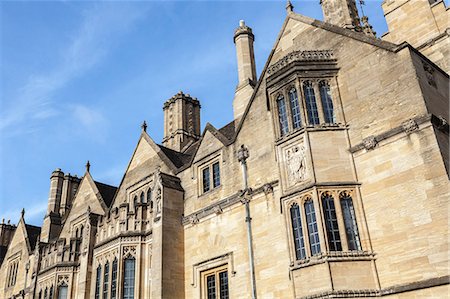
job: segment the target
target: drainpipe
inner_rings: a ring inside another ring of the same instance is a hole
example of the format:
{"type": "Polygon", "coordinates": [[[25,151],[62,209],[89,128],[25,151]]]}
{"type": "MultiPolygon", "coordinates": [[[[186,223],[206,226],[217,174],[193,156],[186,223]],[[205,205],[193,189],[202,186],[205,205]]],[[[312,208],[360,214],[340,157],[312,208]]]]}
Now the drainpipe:
{"type": "Polygon", "coordinates": [[[241,164],[244,185],[244,189],[240,195],[241,197],[241,201],[245,206],[246,216],[245,220],[247,225],[247,233],[248,245],[249,259],[251,279],[252,299],[257,299],[255,274],[254,259],[252,240],[251,218],[250,213],[249,203],[250,201],[251,189],[248,188],[248,184],[247,167],[246,160],[249,156],[248,149],[242,144],[237,154],[238,160],[241,164]]]}

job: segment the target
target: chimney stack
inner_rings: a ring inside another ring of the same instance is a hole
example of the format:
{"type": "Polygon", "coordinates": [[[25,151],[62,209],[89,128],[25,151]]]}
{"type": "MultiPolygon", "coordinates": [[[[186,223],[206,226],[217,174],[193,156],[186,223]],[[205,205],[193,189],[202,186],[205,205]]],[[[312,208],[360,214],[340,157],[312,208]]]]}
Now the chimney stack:
{"type": "Polygon", "coordinates": [[[191,142],[194,142],[200,138],[200,103],[196,98],[192,98],[189,94],[185,94],[181,91],[165,102],[163,107],[164,113],[164,132],[163,145],[175,151],[182,152],[184,147],[191,142]]]}
{"type": "Polygon", "coordinates": [[[257,81],[256,68],[253,45],[254,41],[254,36],[250,27],[246,26],[244,21],[240,20],[239,27],[235,30],[234,37],[234,42],[236,46],[237,59],[238,75],[239,82],[235,92],[233,103],[234,117],[236,119],[240,118],[244,112],[257,81]]]}
{"type": "Polygon", "coordinates": [[[41,235],[40,240],[43,242],[47,242],[57,236],[61,228],[61,217],[59,213],[60,208],[64,177],[64,173],[59,168],[52,172],[50,180],[50,189],[48,201],[48,205],[47,212],[44,218],[44,222],[41,231],[41,235]]]}

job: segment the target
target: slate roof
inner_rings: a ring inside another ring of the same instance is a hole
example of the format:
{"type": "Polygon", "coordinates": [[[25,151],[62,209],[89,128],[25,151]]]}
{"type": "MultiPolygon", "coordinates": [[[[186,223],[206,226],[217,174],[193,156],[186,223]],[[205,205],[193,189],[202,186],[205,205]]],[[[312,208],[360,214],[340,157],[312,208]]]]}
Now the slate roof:
{"type": "Polygon", "coordinates": [[[164,153],[171,161],[177,168],[179,168],[187,164],[191,161],[192,156],[188,154],[178,152],[174,150],[168,148],[161,145],[158,145],[164,153]]]}
{"type": "Polygon", "coordinates": [[[95,183],[104,201],[108,208],[111,206],[114,196],[118,188],[110,185],[105,184],[95,181],[95,183]]]}
{"type": "Polygon", "coordinates": [[[25,224],[28,237],[31,251],[33,251],[34,250],[39,236],[41,231],[41,227],[33,226],[34,225],[25,224]]]}
{"type": "Polygon", "coordinates": [[[232,121],[223,127],[218,130],[221,134],[225,136],[229,141],[233,140],[233,138],[235,134],[235,122],[234,120],[232,121]]]}

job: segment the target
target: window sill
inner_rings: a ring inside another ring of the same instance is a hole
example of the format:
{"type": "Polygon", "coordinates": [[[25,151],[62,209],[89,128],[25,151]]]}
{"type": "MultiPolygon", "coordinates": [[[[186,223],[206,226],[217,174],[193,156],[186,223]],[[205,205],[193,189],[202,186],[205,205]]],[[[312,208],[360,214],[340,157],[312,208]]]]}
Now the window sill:
{"type": "Polygon", "coordinates": [[[198,197],[199,198],[206,197],[211,194],[212,194],[217,191],[221,189],[222,188],[222,184],[218,186],[205,192],[201,193],[198,197]]]}
{"type": "Polygon", "coordinates": [[[334,252],[322,253],[317,255],[300,260],[296,260],[295,262],[291,262],[290,269],[291,271],[327,262],[355,261],[367,261],[374,260],[376,255],[374,252],[360,251],[345,251],[347,252],[339,251],[334,252]]]}
{"type": "Polygon", "coordinates": [[[323,124],[315,125],[309,125],[299,128],[287,133],[287,134],[277,138],[274,144],[278,145],[292,138],[305,132],[305,131],[312,132],[316,131],[337,130],[342,130],[348,128],[348,126],[344,124],[340,123],[335,123],[331,124],[325,123],[321,123],[323,124]]]}

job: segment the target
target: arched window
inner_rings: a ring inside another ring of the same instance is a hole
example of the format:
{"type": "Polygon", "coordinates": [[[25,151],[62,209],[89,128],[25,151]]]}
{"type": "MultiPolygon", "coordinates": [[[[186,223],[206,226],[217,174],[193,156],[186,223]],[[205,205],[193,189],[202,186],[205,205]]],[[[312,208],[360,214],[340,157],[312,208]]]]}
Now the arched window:
{"type": "Polygon", "coordinates": [[[153,208],[152,193],[152,191],[150,187],[147,191],[147,203],[151,204],[150,205],[150,210],[154,209],[153,208]]]}
{"type": "Polygon", "coordinates": [[[136,210],[138,199],[137,195],[135,195],[133,199],[133,208],[136,210]]]}
{"type": "Polygon", "coordinates": [[[336,211],[333,196],[326,192],[322,194],[322,201],[323,211],[327,233],[328,245],[330,251],[342,251],[342,246],[340,238],[338,225],[336,211]]]}
{"type": "Polygon", "coordinates": [[[303,84],[303,87],[306,105],[308,118],[308,121],[310,125],[317,125],[320,123],[318,113],[317,105],[314,90],[313,84],[309,81],[305,81],[303,84]]]}
{"type": "Polygon", "coordinates": [[[314,205],[312,199],[308,199],[305,203],[304,205],[305,209],[306,219],[310,245],[311,255],[316,255],[320,253],[321,251],[320,246],[320,242],[318,229],[314,205]]]}
{"type": "Polygon", "coordinates": [[[78,237],[82,238],[83,237],[83,233],[84,227],[85,226],[81,225],[80,230],[80,236],[78,237]]]}
{"type": "Polygon", "coordinates": [[[49,295],[49,299],[53,299],[53,292],[54,294],[53,284],[50,288],[49,295]]]}
{"type": "Polygon", "coordinates": [[[361,247],[359,235],[354,208],[353,206],[352,197],[346,192],[342,192],[340,195],[340,200],[341,206],[344,222],[346,234],[348,242],[348,246],[349,250],[361,250],[361,247]]]}
{"type": "Polygon", "coordinates": [[[326,81],[320,81],[319,85],[321,100],[322,105],[325,119],[325,123],[336,123],[335,119],[333,103],[331,95],[330,86],[328,82],[326,81]]]}
{"type": "Polygon", "coordinates": [[[48,299],[48,290],[49,289],[45,288],[44,295],[44,299],[48,299]]]}
{"type": "Polygon", "coordinates": [[[42,290],[39,291],[38,299],[42,299],[42,290]]]}
{"type": "Polygon", "coordinates": [[[292,117],[293,127],[295,129],[299,128],[302,126],[301,121],[301,115],[297,92],[295,88],[293,87],[289,92],[290,105],[292,117]]]}
{"type": "Polygon", "coordinates": [[[135,275],[135,261],[134,257],[129,257],[124,260],[124,270],[123,291],[123,299],[134,299],[134,295],[135,275]]]}
{"type": "Polygon", "coordinates": [[[104,269],[103,284],[103,299],[107,299],[108,298],[109,280],[109,263],[108,261],[105,265],[104,269]]]}
{"type": "Polygon", "coordinates": [[[288,121],[287,114],[286,105],[284,97],[285,96],[279,95],[277,99],[278,114],[280,126],[280,130],[281,136],[283,136],[288,133],[289,129],[288,125],[288,121]]]}
{"type": "Polygon", "coordinates": [[[117,262],[117,258],[115,258],[112,264],[111,283],[111,299],[117,299],[117,262]]]}
{"type": "Polygon", "coordinates": [[[144,203],[145,201],[145,199],[144,192],[141,192],[140,197],[140,203],[144,203]]]}
{"type": "Polygon", "coordinates": [[[101,267],[100,264],[97,268],[96,272],[96,276],[95,293],[95,299],[99,299],[100,297],[100,290],[101,272],[101,267]]]}
{"type": "Polygon", "coordinates": [[[296,258],[297,260],[306,258],[306,254],[303,234],[301,218],[300,209],[297,203],[294,203],[290,209],[291,218],[294,241],[296,258]]]}
{"type": "Polygon", "coordinates": [[[67,299],[68,291],[68,286],[65,284],[63,284],[58,287],[58,299],[67,299]]]}

